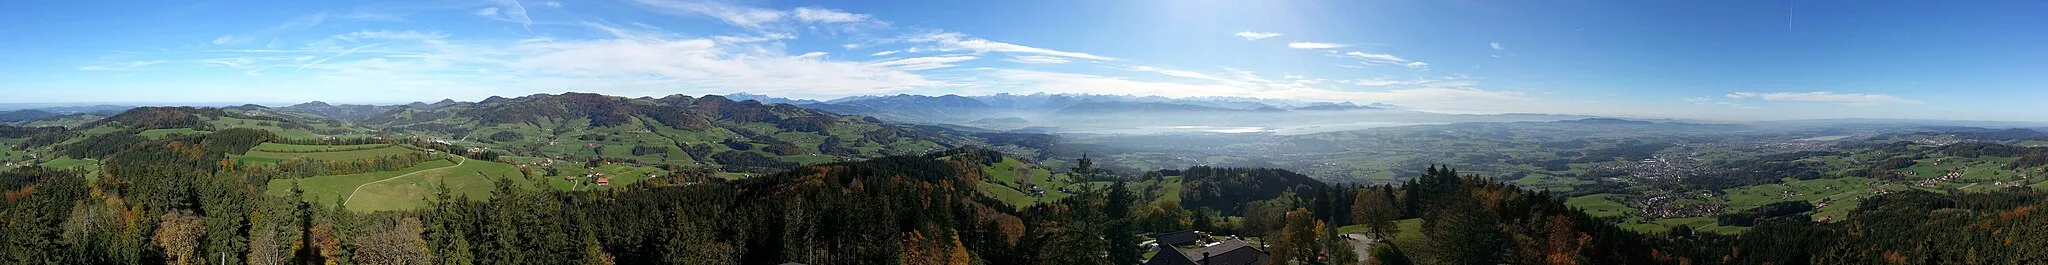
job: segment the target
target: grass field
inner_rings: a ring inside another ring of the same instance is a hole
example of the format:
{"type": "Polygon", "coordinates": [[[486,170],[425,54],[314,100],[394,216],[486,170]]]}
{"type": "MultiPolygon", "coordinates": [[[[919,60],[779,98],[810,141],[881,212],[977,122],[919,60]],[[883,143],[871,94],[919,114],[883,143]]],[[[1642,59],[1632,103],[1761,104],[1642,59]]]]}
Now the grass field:
{"type": "Polygon", "coordinates": [[[12,168],[13,166],[4,165],[5,163],[14,162],[32,162],[31,153],[26,151],[17,151],[12,149],[26,139],[18,138],[0,138],[0,170],[12,168]]]}
{"type": "Polygon", "coordinates": [[[315,152],[338,151],[356,150],[373,149],[391,145],[387,144],[342,145],[303,145],[272,143],[263,143],[251,149],[253,151],[280,152],[315,152]]]}
{"type": "Polygon", "coordinates": [[[1019,191],[993,183],[986,182],[978,183],[978,189],[984,194],[1004,202],[1010,205],[1020,209],[1037,203],[1037,198],[1019,191]]]}
{"type": "Polygon", "coordinates": [[[58,169],[79,167],[84,166],[96,168],[97,164],[89,160],[85,160],[69,158],[56,158],[43,163],[39,166],[50,168],[58,168],[58,169]]]}
{"type": "MultiPolygon", "coordinates": [[[[296,180],[274,180],[268,185],[272,195],[284,195],[295,181],[307,190],[307,201],[327,205],[345,201],[347,210],[368,212],[418,209],[430,206],[430,200],[439,185],[445,184],[452,197],[480,200],[490,197],[497,181],[507,180],[521,190],[535,190],[534,181],[541,181],[550,190],[590,190],[629,185],[646,179],[649,175],[664,176],[669,172],[650,167],[619,164],[601,166],[597,170],[612,178],[612,184],[608,186],[595,186],[585,181],[571,181],[556,177],[535,176],[531,179],[526,178],[516,165],[476,160],[460,160],[460,165],[439,159],[402,170],[338,176],[320,176],[296,180]]],[[[564,175],[582,176],[588,170],[579,167],[560,171],[564,175]]]]}
{"type": "MultiPolygon", "coordinates": [[[[1780,184],[1767,184],[1748,186],[1724,190],[1727,200],[1726,208],[1730,211],[1741,211],[1773,203],[1798,200],[1818,205],[1824,197],[1832,201],[1829,205],[1818,210],[1814,217],[1831,216],[1838,219],[1846,217],[1846,213],[1854,208],[1861,199],[1875,195],[1875,190],[1871,187],[1877,182],[1866,178],[1852,177],[1848,178],[1803,180],[1784,178],[1780,184]]],[[[1901,190],[1905,187],[1896,187],[1891,190],[1901,190]]]]}
{"type": "Polygon", "coordinates": [[[466,160],[459,166],[430,169],[362,186],[348,203],[347,208],[356,211],[379,211],[420,209],[431,205],[429,200],[437,186],[445,183],[451,195],[460,198],[485,199],[490,197],[496,181],[503,179],[511,180],[515,186],[524,189],[531,189],[530,180],[524,179],[516,166],[500,163],[476,160],[466,160]]]}
{"type": "MultiPolygon", "coordinates": [[[[261,163],[265,162],[274,163],[278,161],[294,158],[302,157],[321,160],[342,161],[355,160],[370,157],[398,155],[413,152],[409,149],[395,145],[381,148],[361,150],[330,152],[295,153],[287,153],[260,151],[267,146],[272,144],[266,143],[248,152],[240,158],[245,161],[261,163]]],[[[273,148],[300,148],[298,147],[283,147],[273,146],[273,148]]]]}
{"type": "MultiPolygon", "coordinates": [[[[1421,227],[1422,220],[1418,218],[1395,221],[1398,232],[1392,241],[1394,245],[1400,249],[1405,253],[1417,253],[1420,251],[1428,249],[1428,239],[1424,237],[1421,227]]],[[[1412,257],[1418,254],[1407,254],[1412,257]]]]}
{"type": "MultiPolygon", "coordinates": [[[[542,177],[551,188],[558,190],[583,190],[604,189],[612,187],[629,185],[653,177],[667,176],[671,172],[653,167],[645,166],[637,166],[626,164],[609,164],[601,165],[594,171],[601,173],[610,180],[610,185],[606,186],[595,185],[594,180],[580,179],[573,181],[565,180],[562,176],[584,176],[592,171],[584,167],[578,166],[564,167],[559,169],[561,176],[547,177],[542,177]]],[[[540,170],[536,169],[537,175],[540,170]]]]}
{"type": "Polygon", "coordinates": [[[170,129],[153,129],[140,132],[139,135],[155,139],[160,139],[172,134],[193,135],[207,132],[201,131],[197,131],[190,128],[174,128],[170,129]]]}
{"type": "Polygon", "coordinates": [[[1595,217],[1612,217],[1625,216],[1632,210],[1625,204],[1619,201],[1624,195],[1614,194],[1598,194],[1578,197],[1568,199],[1566,205],[1579,209],[1595,217]]]}
{"type": "Polygon", "coordinates": [[[275,196],[287,196],[294,183],[298,184],[305,192],[304,201],[322,205],[330,205],[338,202],[343,196],[347,196],[360,185],[367,183],[386,179],[414,172],[451,166],[456,164],[445,160],[433,160],[396,171],[387,171],[345,175],[318,176],[298,179],[283,179],[271,180],[267,185],[268,194],[275,196]]]}
{"type": "MultiPolygon", "coordinates": [[[[1395,222],[1397,230],[1394,241],[1396,246],[1407,252],[1412,253],[1414,251],[1426,248],[1427,240],[1423,235],[1421,229],[1421,218],[1408,219],[1398,220],[1395,222]]],[[[1367,230],[1363,224],[1357,225],[1342,226],[1337,229],[1339,233],[1366,233],[1367,230]]]]}
{"type": "Polygon", "coordinates": [[[1053,201],[1066,197],[1067,193],[1059,192],[1058,187],[1064,186],[1065,182],[1057,181],[1059,177],[1051,172],[1012,158],[1005,157],[1003,161],[982,168],[983,176],[988,183],[979,186],[984,193],[1010,203],[1014,206],[1022,207],[1034,204],[1038,201],[1053,201]],[[1033,184],[1043,188],[1045,192],[1044,198],[1034,198],[1027,193],[1030,186],[1024,184],[1033,184]],[[1020,175],[1028,176],[1028,179],[1020,179],[1020,175]]]}

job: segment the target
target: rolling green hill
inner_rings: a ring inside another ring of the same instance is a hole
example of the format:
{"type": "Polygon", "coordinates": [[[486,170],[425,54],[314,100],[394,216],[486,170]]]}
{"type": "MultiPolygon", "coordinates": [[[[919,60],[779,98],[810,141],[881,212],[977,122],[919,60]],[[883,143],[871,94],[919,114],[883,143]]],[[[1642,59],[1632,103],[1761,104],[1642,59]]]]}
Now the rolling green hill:
{"type": "Polygon", "coordinates": [[[620,160],[644,164],[715,165],[729,172],[767,173],[794,166],[894,154],[917,154],[958,146],[963,138],[910,130],[867,118],[837,115],[788,105],[765,105],[752,101],[735,102],[719,96],[696,98],[681,95],[658,98],[628,98],[578,93],[556,95],[535,95],[509,99],[501,98],[475,103],[452,103],[432,109],[405,106],[362,120],[361,124],[401,135],[424,137],[456,144],[484,147],[523,157],[541,157],[575,161],[598,159],[620,160]]]}

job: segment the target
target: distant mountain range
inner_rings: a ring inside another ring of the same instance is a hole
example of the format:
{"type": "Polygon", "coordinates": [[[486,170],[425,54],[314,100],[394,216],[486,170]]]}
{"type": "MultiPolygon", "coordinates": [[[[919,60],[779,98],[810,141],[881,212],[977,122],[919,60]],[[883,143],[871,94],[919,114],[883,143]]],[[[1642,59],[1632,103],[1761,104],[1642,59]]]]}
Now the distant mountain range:
{"type": "MultiPolygon", "coordinates": [[[[829,100],[791,99],[758,94],[736,93],[715,97],[735,102],[757,102],[764,105],[785,105],[817,110],[832,114],[874,117],[886,122],[946,126],[950,128],[994,131],[1019,130],[1034,132],[1085,132],[1153,127],[1218,126],[1272,128],[1315,128],[1309,130],[1332,130],[1410,124],[1488,121],[1542,121],[1587,118],[1591,116],[1563,115],[1455,115],[1414,111],[1382,103],[1322,102],[1234,97],[1208,97],[1174,98],[1147,96],[1074,94],[999,94],[979,96],[941,95],[935,96],[907,94],[847,97],[829,100]]],[[[273,108],[256,105],[224,107],[246,115],[286,118],[296,120],[322,119],[374,126],[458,116],[498,116],[493,113],[452,113],[437,110],[455,107],[500,104],[528,99],[557,97],[562,95],[539,94],[516,98],[492,96],[479,102],[462,102],[446,99],[433,103],[416,102],[399,105],[338,104],[316,101],[273,108]]],[[[61,114],[94,111],[104,117],[133,106],[52,107],[0,113],[0,123],[25,124],[39,120],[53,120],[61,114]]],[[[666,98],[641,97],[634,100],[659,101],[666,98]]],[[[69,125],[78,122],[47,122],[54,125],[69,125]]]]}
{"type": "MultiPolygon", "coordinates": [[[[1486,114],[1449,114],[1420,111],[1383,103],[1324,102],[1234,97],[1207,97],[1173,98],[1150,96],[1073,94],[999,94],[978,96],[901,94],[846,97],[828,100],[792,99],[759,94],[737,93],[713,97],[735,102],[756,102],[764,106],[785,105],[840,115],[870,116],[890,123],[940,125],[950,128],[985,131],[1146,133],[1158,128],[1241,128],[1237,131],[1307,133],[1402,125],[1471,122],[1554,121],[1605,118],[1596,116],[1531,113],[1486,114]]],[[[492,96],[479,102],[463,102],[447,99],[432,103],[420,102],[398,105],[337,104],[315,101],[271,109],[256,105],[226,107],[247,115],[302,119],[315,118],[372,125],[460,116],[496,116],[492,113],[451,113],[436,110],[454,107],[497,104],[563,95],[538,94],[515,98],[492,96]]],[[[43,106],[39,108],[0,112],[0,123],[37,126],[70,125],[109,115],[135,107],[116,105],[66,106],[43,106]]],[[[1758,126],[1797,127],[1900,124],[1935,126],[2048,129],[2048,123],[1882,119],[1823,119],[1755,122],[1758,126]]],[[[659,101],[670,98],[641,97],[632,100],[659,101]]],[[[1630,119],[1640,121],[1660,119],[1630,119]]]]}

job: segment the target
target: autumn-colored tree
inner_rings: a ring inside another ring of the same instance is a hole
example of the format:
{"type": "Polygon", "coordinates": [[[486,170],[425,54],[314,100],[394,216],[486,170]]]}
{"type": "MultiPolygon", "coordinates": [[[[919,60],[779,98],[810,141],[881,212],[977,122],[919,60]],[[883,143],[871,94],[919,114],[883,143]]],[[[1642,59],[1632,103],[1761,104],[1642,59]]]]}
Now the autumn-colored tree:
{"type": "Polygon", "coordinates": [[[1253,236],[1266,236],[1277,234],[1286,223],[1285,215],[1289,203],[1280,199],[1261,201],[1255,201],[1247,203],[1240,228],[1243,234],[1253,236]]]}
{"type": "Polygon", "coordinates": [[[1188,229],[1192,220],[1192,214],[1181,206],[1177,200],[1159,200],[1144,206],[1140,213],[1139,219],[1142,229],[1155,232],[1174,231],[1188,229]]]}
{"type": "Polygon", "coordinates": [[[1391,190],[1383,187],[1377,187],[1361,190],[1354,200],[1352,212],[1352,220],[1364,225],[1375,238],[1390,240],[1392,236],[1398,234],[1398,226],[1393,222],[1401,215],[1401,209],[1395,204],[1391,190]]]}
{"type": "Polygon", "coordinates": [[[949,237],[952,239],[950,248],[951,252],[947,253],[948,259],[948,265],[970,265],[974,262],[972,256],[962,242],[959,237],[958,233],[955,233],[949,237]]]}
{"type": "Polygon", "coordinates": [[[1574,229],[1575,224],[1568,218],[1562,215],[1556,215],[1549,219],[1545,252],[1545,263],[1554,265],[1584,264],[1578,255],[1581,247],[1592,238],[1574,229]]]}
{"type": "Polygon", "coordinates": [[[341,256],[343,251],[339,236],[330,224],[322,223],[309,228],[308,236],[313,246],[307,246],[313,249],[323,263],[321,264],[332,265],[341,264],[341,256]]]}
{"type": "Polygon", "coordinates": [[[358,236],[355,241],[355,251],[352,260],[358,264],[398,265],[411,264],[429,264],[433,261],[426,240],[422,238],[423,226],[419,219],[408,217],[396,221],[391,227],[368,233],[358,236]]]}
{"type": "Polygon", "coordinates": [[[293,228],[286,228],[284,224],[263,224],[256,229],[252,230],[249,245],[250,251],[247,255],[247,259],[251,265],[283,265],[292,259],[298,240],[298,235],[293,228]]]}
{"type": "Polygon", "coordinates": [[[197,216],[189,212],[180,210],[167,213],[161,217],[161,222],[153,239],[156,244],[163,249],[169,264],[204,264],[203,257],[197,257],[197,248],[200,242],[198,241],[205,233],[202,220],[197,216]]]}
{"type": "Polygon", "coordinates": [[[997,232],[1001,235],[1008,247],[1016,247],[1020,240],[1024,235],[1026,228],[1021,219],[1009,215],[1003,214],[995,217],[994,220],[997,228],[997,232]]]}
{"type": "Polygon", "coordinates": [[[1322,232],[1326,229],[1326,225],[1320,220],[1316,220],[1313,213],[1304,208],[1296,208],[1295,210],[1285,213],[1286,224],[1277,239],[1273,241],[1272,258],[1277,261],[1298,261],[1302,263],[1317,263],[1317,254],[1323,247],[1317,242],[1322,236],[1322,232]]]}
{"type": "Polygon", "coordinates": [[[905,234],[900,242],[901,246],[900,264],[925,265],[940,265],[946,263],[945,252],[929,247],[931,243],[929,239],[925,238],[920,231],[912,231],[905,234]]]}

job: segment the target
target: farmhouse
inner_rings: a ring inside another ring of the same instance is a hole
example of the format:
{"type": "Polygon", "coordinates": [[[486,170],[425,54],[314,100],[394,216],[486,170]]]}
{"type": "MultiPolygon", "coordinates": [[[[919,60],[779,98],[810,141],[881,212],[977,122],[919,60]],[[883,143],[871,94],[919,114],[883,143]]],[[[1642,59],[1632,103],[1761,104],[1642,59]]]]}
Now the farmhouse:
{"type": "Polygon", "coordinates": [[[1199,243],[1197,240],[1199,232],[1191,230],[1182,230],[1184,231],[1169,232],[1154,234],[1155,242],[1163,247],[1173,247],[1193,245],[1199,243]]]}
{"type": "Polygon", "coordinates": [[[1152,259],[1145,261],[1145,265],[1259,265],[1268,264],[1270,256],[1267,249],[1253,246],[1243,241],[1235,239],[1231,239],[1222,242],[1203,247],[1199,249],[1183,252],[1177,248],[1165,247],[1156,248],[1158,252],[1152,259]]]}

